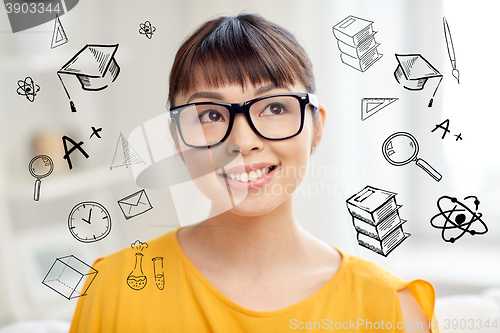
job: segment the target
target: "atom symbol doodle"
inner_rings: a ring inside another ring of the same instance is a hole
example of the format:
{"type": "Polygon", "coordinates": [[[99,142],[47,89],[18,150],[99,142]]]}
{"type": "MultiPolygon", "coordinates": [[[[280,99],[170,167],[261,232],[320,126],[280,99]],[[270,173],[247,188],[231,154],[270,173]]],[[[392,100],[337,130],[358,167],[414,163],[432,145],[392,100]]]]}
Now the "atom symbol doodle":
{"type": "Polygon", "coordinates": [[[442,230],[441,235],[443,241],[453,243],[459,239],[466,233],[468,233],[473,236],[485,234],[488,230],[487,226],[481,219],[482,213],[477,212],[480,202],[476,196],[469,196],[464,198],[464,201],[468,199],[474,199],[475,210],[474,212],[466,205],[455,198],[455,197],[443,196],[437,200],[437,206],[440,212],[431,218],[430,222],[433,227],[442,230]],[[435,219],[444,218],[444,222],[440,225],[434,223],[435,219]],[[478,228],[471,229],[472,225],[479,225],[479,222],[482,226],[482,230],[478,230],[478,228]],[[454,230],[453,236],[449,234],[454,230]],[[469,220],[467,217],[469,214],[469,220]]]}
{"type": "Polygon", "coordinates": [[[18,80],[17,85],[18,83],[17,93],[18,95],[25,96],[30,102],[34,102],[34,101],[36,94],[40,89],[40,87],[34,83],[33,79],[30,77],[26,77],[25,80],[18,80]]]}
{"type": "Polygon", "coordinates": [[[146,23],[141,23],[139,33],[144,35],[149,39],[151,39],[154,32],[155,32],[156,28],[154,26],[153,27],[149,21],[144,22],[146,23]]]}

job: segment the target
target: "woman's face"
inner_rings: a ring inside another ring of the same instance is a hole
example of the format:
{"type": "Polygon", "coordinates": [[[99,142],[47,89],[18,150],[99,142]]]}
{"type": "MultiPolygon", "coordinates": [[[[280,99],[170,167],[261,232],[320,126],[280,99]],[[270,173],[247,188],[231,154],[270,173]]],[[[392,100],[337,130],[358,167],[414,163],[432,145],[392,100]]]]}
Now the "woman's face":
{"type": "MultiPolygon", "coordinates": [[[[194,182],[200,191],[212,201],[215,210],[219,213],[229,210],[235,214],[243,216],[258,216],[269,212],[291,198],[293,193],[300,183],[305,174],[310,154],[321,138],[324,118],[324,110],[320,108],[318,123],[314,125],[310,106],[307,106],[303,129],[299,135],[285,140],[270,140],[262,138],[252,130],[244,114],[236,114],[231,132],[227,138],[221,145],[208,149],[188,148],[177,134],[180,152],[194,182]]],[[[237,83],[218,88],[212,88],[202,85],[195,91],[176,96],[176,105],[201,102],[241,103],[259,97],[284,93],[303,93],[307,90],[300,84],[283,88],[279,88],[271,84],[253,85],[248,83],[244,88],[237,83]]],[[[207,121],[221,121],[220,117],[216,117],[207,121]]]]}

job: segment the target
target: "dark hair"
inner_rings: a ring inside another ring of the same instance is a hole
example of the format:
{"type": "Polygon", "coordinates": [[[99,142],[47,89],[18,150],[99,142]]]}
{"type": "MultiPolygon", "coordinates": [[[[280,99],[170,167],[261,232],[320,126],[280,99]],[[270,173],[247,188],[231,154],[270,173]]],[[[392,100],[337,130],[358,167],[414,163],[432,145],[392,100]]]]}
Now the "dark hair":
{"type": "Polygon", "coordinates": [[[201,75],[210,87],[219,87],[228,83],[244,85],[248,82],[255,84],[270,82],[280,87],[294,84],[298,81],[303,84],[309,93],[315,93],[315,86],[311,62],[304,50],[290,32],[256,14],[242,13],[236,16],[221,17],[208,21],[200,27],[182,44],[177,53],[170,73],[169,92],[169,101],[171,106],[175,106],[175,98],[178,93],[187,93],[195,89],[199,81],[195,75],[201,75]]]}

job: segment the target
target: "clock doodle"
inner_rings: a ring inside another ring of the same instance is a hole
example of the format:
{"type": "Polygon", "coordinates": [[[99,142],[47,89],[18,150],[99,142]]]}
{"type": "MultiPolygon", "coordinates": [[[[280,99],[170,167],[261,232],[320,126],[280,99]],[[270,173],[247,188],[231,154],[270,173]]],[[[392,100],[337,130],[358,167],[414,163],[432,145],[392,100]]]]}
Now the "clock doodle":
{"type": "Polygon", "coordinates": [[[109,234],[111,227],[111,218],[109,213],[104,206],[96,202],[86,201],[87,202],[82,202],[76,205],[71,211],[68,218],[68,228],[72,235],[79,241],[87,243],[94,242],[101,240],[109,234]]]}

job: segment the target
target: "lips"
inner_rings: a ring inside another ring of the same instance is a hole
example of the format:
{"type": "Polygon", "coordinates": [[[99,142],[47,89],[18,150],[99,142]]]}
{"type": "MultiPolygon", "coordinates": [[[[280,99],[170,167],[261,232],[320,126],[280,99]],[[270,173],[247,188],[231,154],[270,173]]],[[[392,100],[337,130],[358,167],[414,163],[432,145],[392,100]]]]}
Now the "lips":
{"type": "Polygon", "coordinates": [[[218,178],[233,189],[241,191],[248,190],[261,187],[267,184],[273,176],[278,165],[274,165],[267,163],[255,163],[253,164],[238,166],[227,169],[222,169],[218,174],[218,178]]]}
{"type": "Polygon", "coordinates": [[[220,175],[230,179],[239,181],[243,182],[254,181],[264,176],[276,168],[276,166],[269,166],[271,167],[266,167],[261,169],[253,170],[249,172],[231,173],[221,173],[220,175]]]}

